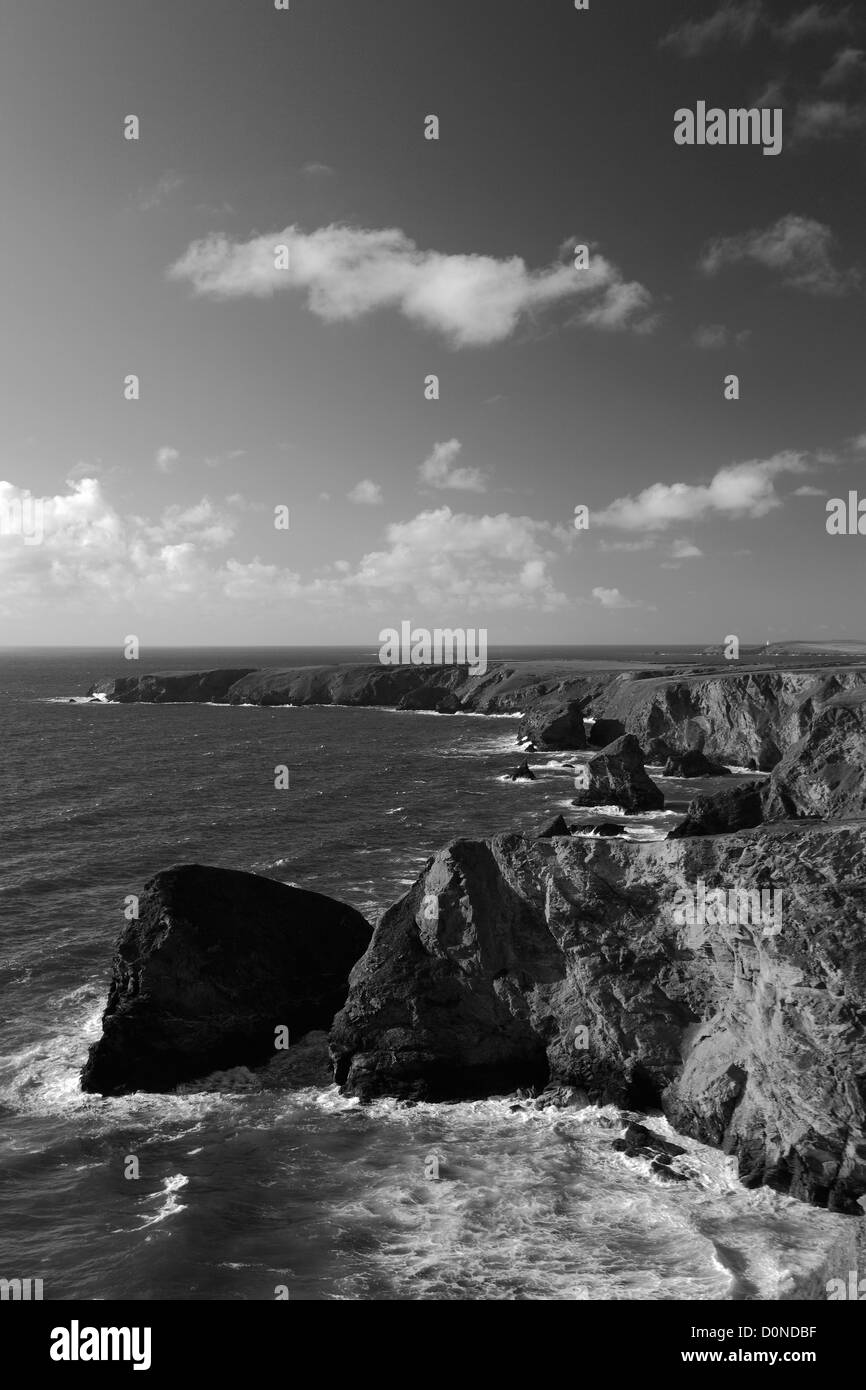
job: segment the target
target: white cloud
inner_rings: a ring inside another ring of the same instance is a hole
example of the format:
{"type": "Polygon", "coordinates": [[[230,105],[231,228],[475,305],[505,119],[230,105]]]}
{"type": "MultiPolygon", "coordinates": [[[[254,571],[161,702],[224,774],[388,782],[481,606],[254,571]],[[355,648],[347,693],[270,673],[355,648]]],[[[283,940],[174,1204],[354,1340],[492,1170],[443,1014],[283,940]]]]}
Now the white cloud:
{"type": "Polygon", "coordinates": [[[486,478],[479,469],[470,467],[453,467],[462,449],[462,444],[457,438],[451,440],[435,444],[432,452],[420,466],[418,471],[421,481],[428,486],[437,489],[449,489],[480,493],[486,492],[486,478]]]}
{"type": "Polygon", "coordinates": [[[750,261],[781,274],[784,284],[817,295],[839,295],[859,284],[859,271],[841,271],[834,265],[832,255],[835,238],[830,228],[814,219],[788,213],[769,228],[755,229],[738,236],[719,238],[709,243],[702,254],[699,267],[708,275],[714,275],[723,267],[750,261]]]}
{"type": "Polygon", "coordinates": [[[866,54],[863,50],[849,46],[839,51],[835,56],[831,65],[822,76],[820,85],[832,87],[843,86],[850,80],[859,78],[866,74],[866,54]]]}
{"type": "Polygon", "coordinates": [[[653,549],[656,544],[656,539],[652,537],[647,537],[637,541],[609,541],[603,538],[599,542],[599,549],[603,552],[621,552],[634,553],[653,549]]]}
{"type": "Polygon", "coordinates": [[[785,21],[774,26],[774,34],[784,42],[789,44],[823,34],[850,30],[852,22],[850,6],[832,9],[820,2],[809,5],[785,21]]]}
{"type": "Polygon", "coordinates": [[[825,490],[808,485],[804,485],[795,489],[793,495],[805,497],[822,497],[827,495],[825,490]]]}
{"type": "Polygon", "coordinates": [[[217,233],[193,243],[169,271],[170,278],[189,281],[197,294],[222,299],[244,296],[267,297],[287,289],[306,291],[308,310],[327,323],[353,321],[382,308],[395,310],[416,326],[441,333],[453,347],[480,346],[507,340],[522,320],[558,303],[577,301],[576,322],[601,329],[646,328],[651,295],[641,284],[625,281],[617,268],[594,249],[587,268],[578,270],[571,263],[557,262],[541,270],[529,270],[519,256],[502,259],[476,254],[448,254],[422,250],[400,229],[366,230],[331,224],[308,234],[293,226],[242,243],[217,233]],[[277,269],[276,247],[288,247],[288,269],[277,269]]]}
{"type": "Polygon", "coordinates": [[[693,340],[698,347],[705,350],[719,349],[725,346],[728,340],[728,332],[724,325],[713,324],[700,327],[694,333],[693,340]]]}
{"type": "Polygon", "coordinates": [[[349,501],[361,505],[380,505],[383,500],[382,490],[380,485],[370,480],[366,479],[357,483],[346,495],[349,501]]]}
{"type": "Polygon", "coordinates": [[[866,450],[866,432],[855,437],[852,441],[853,447],[858,450],[866,450]]]}
{"type": "Polygon", "coordinates": [[[172,471],[173,467],[180,458],[180,454],[178,450],[170,446],[162,446],[157,451],[155,455],[155,462],[158,469],[165,473],[172,471]]]}
{"type": "Polygon", "coordinates": [[[315,161],[312,161],[305,164],[302,169],[302,172],[309,177],[322,177],[326,178],[334,175],[335,171],[332,167],[324,163],[315,161]]]}
{"type": "Polygon", "coordinates": [[[610,609],[638,608],[645,606],[639,601],[633,601],[624,596],[618,588],[606,588],[599,586],[592,589],[593,598],[599,602],[602,607],[610,609]]]}
{"type": "Polygon", "coordinates": [[[801,473],[807,470],[803,455],[787,450],[765,460],[752,460],[719,469],[708,485],[654,483],[634,497],[621,497],[602,510],[591,514],[592,525],[627,530],[660,531],[684,522],[699,521],[711,516],[759,518],[782,505],[773,485],[774,478],[786,473],[801,473]]]}
{"type": "Polygon", "coordinates": [[[743,0],[739,4],[731,0],[705,19],[687,22],[671,31],[661,41],[661,47],[673,47],[686,57],[696,57],[718,43],[731,42],[746,45],[763,23],[763,11],[760,0],[743,0]]]}
{"type": "Polygon", "coordinates": [[[685,539],[678,539],[672,544],[671,551],[671,558],[675,560],[702,557],[703,553],[693,542],[685,539]]]}

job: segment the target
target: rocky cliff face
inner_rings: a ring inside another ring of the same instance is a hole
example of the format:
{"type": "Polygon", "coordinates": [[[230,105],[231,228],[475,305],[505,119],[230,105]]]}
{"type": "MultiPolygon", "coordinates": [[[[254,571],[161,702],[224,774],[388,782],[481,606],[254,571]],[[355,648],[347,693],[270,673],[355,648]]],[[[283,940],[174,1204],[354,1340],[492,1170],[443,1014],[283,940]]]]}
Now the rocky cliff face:
{"type": "Polygon", "coordinates": [[[173,671],[106,679],[93,685],[87,694],[105,696],[110,702],[129,703],[208,702],[223,703],[227,701],[229,692],[234,685],[250,673],[251,668],[229,668],[186,672],[173,671]]]}
{"type": "Polygon", "coordinates": [[[312,1029],[327,1029],[346,996],[349,971],[369,943],[371,928],[356,910],[316,893],[299,890],[256,875],[189,864],[160,873],[146,885],[139,906],[139,918],[127,925],[117,944],[102,1037],[91,1048],[82,1076],[82,1089],[111,1095],[135,1090],[166,1091],[220,1069],[240,1065],[255,1066],[274,1057],[277,1027],[287,1027],[292,1043],[312,1029]]]}
{"type": "Polygon", "coordinates": [[[331,1043],[337,1079],[351,1093],[437,1098],[505,1091],[518,1084],[556,1082],[581,1086],[596,1100],[643,1108],[660,1104],[676,1128],[737,1155],[743,1181],[767,1184],[836,1210],[857,1211],[856,1198],[866,1192],[866,930],[866,821],[830,826],[777,826],[729,836],[655,843],[499,837],[489,842],[458,841],[432,859],[414,887],[385,914],[364,957],[353,970],[348,1001],[335,1020],[331,1043]],[[781,891],[781,917],[754,922],[742,908],[704,913],[717,920],[689,922],[678,891],[694,892],[700,919],[700,881],[707,895],[714,889],[781,891]]]}

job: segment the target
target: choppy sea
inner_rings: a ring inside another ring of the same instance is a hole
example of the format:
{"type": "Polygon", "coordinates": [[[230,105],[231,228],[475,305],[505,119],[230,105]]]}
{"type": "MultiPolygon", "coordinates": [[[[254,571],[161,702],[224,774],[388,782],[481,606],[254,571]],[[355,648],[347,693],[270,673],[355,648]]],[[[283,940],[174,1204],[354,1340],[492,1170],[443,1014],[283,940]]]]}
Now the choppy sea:
{"type": "MultiPolygon", "coordinates": [[[[666,1185],[611,1148],[624,1120],[613,1108],[560,1112],[514,1109],[514,1098],[410,1107],[386,1100],[364,1107],[339,1095],[319,1066],[315,1038],[280,1073],[239,1071],[181,1095],[102,1099],[80,1093],[77,1074],[98,1029],[125,896],[174,862],[201,862],[249,870],[337,896],[374,918],[409,886],[430,854],[454,837],[539,829],[562,809],[574,820],[600,818],[569,807],[573,781],[564,755],[530,754],[534,783],[501,780],[523,758],[516,745],[517,719],[397,713],[378,709],[99,705],[81,701],[97,677],[130,672],[117,651],[0,651],[0,1277],[43,1278],[45,1299],[273,1299],[280,1285],[295,1299],[634,1300],[818,1297],[829,1259],[849,1238],[850,1222],[771,1192],[747,1192],[726,1174],[722,1155],[687,1140],[689,1183],[666,1185]],[[276,765],[290,767],[290,791],[274,791],[276,765]],[[428,1178],[430,1154],[439,1159],[439,1180],[428,1178]]],[[[366,649],[152,651],[137,670],[374,660],[366,649]]],[[[632,839],[665,834],[701,784],[662,781],[672,811],[622,819],[632,839]]],[[[512,657],[594,656],[590,649],[509,650],[512,657]]],[[[673,661],[683,652],[621,649],[622,659],[673,661]]]]}

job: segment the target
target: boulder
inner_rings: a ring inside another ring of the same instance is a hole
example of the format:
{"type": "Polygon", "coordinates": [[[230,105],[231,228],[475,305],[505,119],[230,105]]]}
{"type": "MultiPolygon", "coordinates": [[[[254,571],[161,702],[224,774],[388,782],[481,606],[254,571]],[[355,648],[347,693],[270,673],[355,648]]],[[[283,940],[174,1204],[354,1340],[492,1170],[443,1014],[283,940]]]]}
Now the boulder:
{"type": "Polygon", "coordinates": [[[730,769],[723,764],[710,760],[699,749],[691,749],[683,752],[672,754],[667,760],[663,769],[663,776],[684,778],[731,776],[730,769]]]}
{"type": "Polygon", "coordinates": [[[764,817],[763,789],[761,783],[753,782],[731,787],[712,795],[700,796],[689,803],[684,820],[668,833],[668,839],[724,834],[751,829],[762,824],[764,817]]]}
{"type": "Polygon", "coordinates": [[[626,832],[624,826],[618,823],[606,821],[596,823],[583,828],[590,830],[593,835],[601,837],[610,837],[625,836],[626,832]]]}
{"type": "Polygon", "coordinates": [[[624,735],[596,754],[584,765],[588,771],[588,787],[579,791],[571,803],[576,806],[615,805],[628,812],[637,812],[664,808],[664,795],[645,772],[643,756],[639,743],[633,735],[624,735]]]}
{"type": "Polygon", "coordinates": [[[523,780],[537,780],[529,765],[525,759],[519,766],[510,773],[506,775],[508,779],[512,781],[523,780]]]}
{"type": "Polygon", "coordinates": [[[606,747],[612,742],[621,737],[626,733],[625,727],[620,720],[601,718],[597,718],[593,724],[589,726],[588,742],[590,746],[600,748],[606,747]]]}
{"type": "Polygon", "coordinates": [[[857,1200],[866,1193],[866,1036],[861,1021],[866,1011],[866,821],[842,825],[765,825],[745,834],[659,842],[498,836],[486,843],[460,839],[434,857],[406,895],[383,914],[367,953],[352,971],[348,998],[330,1034],[336,1080],[348,1094],[443,1100],[514,1092],[515,1086],[581,1088],[592,1102],[639,1111],[661,1109],[676,1131],[738,1156],[742,1177],[835,1210],[861,1215],[857,1200]],[[677,919],[677,902],[702,881],[710,888],[753,892],[771,885],[782,891],[782,931],[766,936],[761,923],[707,923],[699,932],[677,919]]]}
{"type": "Polygon", "coordinates": [[[541,839],[553,838],[559,836],[569,836],[571,832],[563,816],[560,813],[544,830],[540,832],[538,838],[541,839]]]}
{"type": "Polygon", "coordinates": [[[525,716],[519,728],[519,737],[523,740],[531,740],[537,748],[561,750],[581,750],[587,747],[583,716],[585,701],[581,699],[564,701],[560,700],[553,704],[543,701],[525,716]]]}
{"type": "Polygon", "coordinates": [[[356,910],[338,901],[252,874],[198,865],[181,865],[158,874],[145,885],[137,919],[127,924],[118,941],[101,1038],[92,1046],[80,1080],[84,1090],[112,1095],[133,1091],[171,1091],[180,1083],[239,1066],[254,1067],[274,1058],[277,1027],[288,1027],[290,1043],[314,1029],[329,1029],[335,1013],[345,1001],[349,972],[368,944],[372,928],[356,910]]]}

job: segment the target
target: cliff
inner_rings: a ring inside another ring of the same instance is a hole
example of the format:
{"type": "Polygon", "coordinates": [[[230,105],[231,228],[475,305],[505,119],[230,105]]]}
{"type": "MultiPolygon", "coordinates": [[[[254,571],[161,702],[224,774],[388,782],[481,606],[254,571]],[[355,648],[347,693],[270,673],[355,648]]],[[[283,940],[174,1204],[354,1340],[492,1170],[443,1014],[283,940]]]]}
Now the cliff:
{"type": "Polygon", "coordinates": [[[331,1043],[336,1078],[349,1093],[434,1098],[483,1095],[551,1081],[583,1087],[591,1099],[644,1109],[658,1104],[678,1130],[736,1154],[744,1183],[764,1183],[835,1210],[853,1211],[866,1186],[863,1077],[866,1072],[866,821],[826,826],[776,825],[734,835],[641,844],[559,838],[535,841],[515,834],[480,843],[460,839],[434,857],[409,892],[385,913],[366,954],[352,971],[348,1000],[334,1022],[331,1043]],[[702,925],[674,920],[679,889],[697,893],[700,879],[706,888],[782,890],[780,930],[740,918],[702,925]]]}

